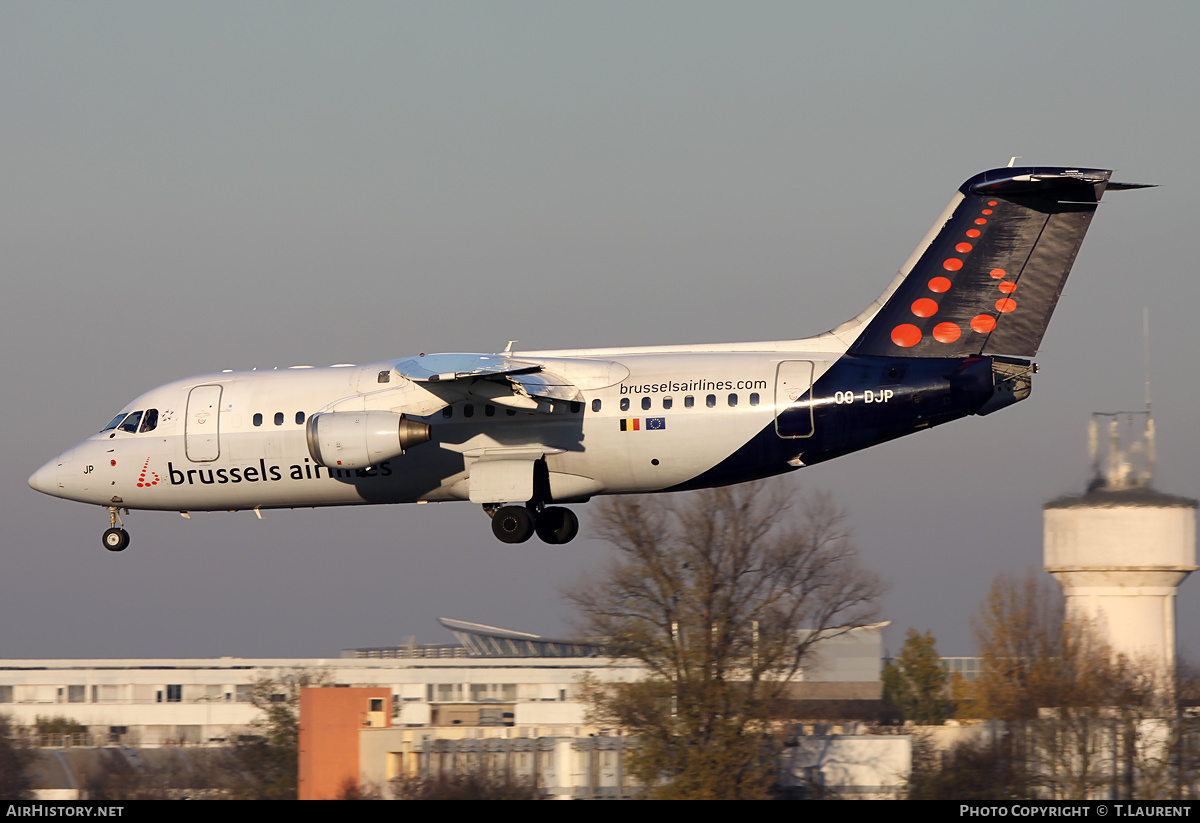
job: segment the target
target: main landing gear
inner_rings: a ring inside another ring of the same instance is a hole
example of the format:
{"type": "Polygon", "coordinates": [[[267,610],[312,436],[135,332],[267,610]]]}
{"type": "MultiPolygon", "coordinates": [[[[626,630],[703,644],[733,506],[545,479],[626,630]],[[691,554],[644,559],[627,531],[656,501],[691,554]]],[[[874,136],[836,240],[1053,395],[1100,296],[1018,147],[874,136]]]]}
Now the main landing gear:
{"type": "Polygon", "coordinates": [[[123,521],[120,527],[116,525],[120,520],[119,509],[115,507],[108,507],[110,514],[110,528],[104,532],[103,541],[105,548],[113,552],[123,551],[129,544],[130,538],[128,533],[123,527],[123,521]]]}
{"type": "Polygon", "coordinates": [[[535,533],[545,543],[555,545],[568,543],[577,535],[579,527],[578,517],[569,509],[555,506],[538,509],[530,506],[506,506],[498,507],[485,505],[485,510],[492,518],[492,529],[495,536],[503,542],[513,544],[525,542],[535,533]]]}

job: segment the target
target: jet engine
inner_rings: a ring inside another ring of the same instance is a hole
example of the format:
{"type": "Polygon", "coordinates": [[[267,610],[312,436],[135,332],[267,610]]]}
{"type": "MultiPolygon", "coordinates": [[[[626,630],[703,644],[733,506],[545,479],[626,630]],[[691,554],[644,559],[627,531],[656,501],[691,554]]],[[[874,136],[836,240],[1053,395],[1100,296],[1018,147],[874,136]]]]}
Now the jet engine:
{"type": "Polygon", "coordinates": [[[403,454],[405,450],[431,440],[430,425],[411,420],[400,414],[388,411],[372,411],[316,413],[309,418],[306,425],[306,436],[309,453],[315,462],[325,467],[358,469],[376,465],[383,461],[403,454]]]}

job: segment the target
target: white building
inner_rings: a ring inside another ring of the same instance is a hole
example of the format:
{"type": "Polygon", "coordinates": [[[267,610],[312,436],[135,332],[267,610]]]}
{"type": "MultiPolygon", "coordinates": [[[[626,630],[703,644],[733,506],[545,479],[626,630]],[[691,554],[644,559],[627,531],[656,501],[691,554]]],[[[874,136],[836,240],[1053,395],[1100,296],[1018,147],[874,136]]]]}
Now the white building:
{"type": "MultiPolygon", "coordinates": [[[[603,682],[638,678],[642,670],[635,664],[613,663],[601,656],[577,656],[599,650],[574,641],[562,641],[455,621],[442,621],[468,642],[456,645],[346,651],[342,658],[252,659],[243,658],[86,660],[0,660],[0,714],[10,715],[16,725],[33,726],[38,717],[65,717],[87,727],[89,739],[44,743],[121,744],[141,747],[180,744],[223,744],[247,729],[257,715],[248,698],[254,681],[285,678],[299,671],[321,671],[328,683],[346,686],[387,686],[391,691],[394,726],[516,726],[534,736],[553,726],[567,732],[583,725],[584,707],[579,700],[580,680],[585,674],[603,682]]],[[[820,660],[798,678],[798,696],[819,699],[879,700],[883,624],[878,624],[825,642],[820,660]]]]}

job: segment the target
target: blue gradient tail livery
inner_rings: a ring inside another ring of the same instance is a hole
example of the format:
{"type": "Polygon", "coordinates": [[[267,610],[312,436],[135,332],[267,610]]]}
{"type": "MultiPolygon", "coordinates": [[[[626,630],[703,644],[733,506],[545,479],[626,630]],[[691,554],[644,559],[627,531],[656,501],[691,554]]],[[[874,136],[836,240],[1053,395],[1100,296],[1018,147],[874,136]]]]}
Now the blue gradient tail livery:
{"type": "Polygon", "coordinates": [[[1142,187],[1135,184],[1109,184],[1109,170],[1036,167],[1017,167],[985,171],[965,181],[918,253],[909,271],[851,348],[849,354],[909,357],[961,357],[982,354],[1034,357],[1104,189],[1142,187]]]}

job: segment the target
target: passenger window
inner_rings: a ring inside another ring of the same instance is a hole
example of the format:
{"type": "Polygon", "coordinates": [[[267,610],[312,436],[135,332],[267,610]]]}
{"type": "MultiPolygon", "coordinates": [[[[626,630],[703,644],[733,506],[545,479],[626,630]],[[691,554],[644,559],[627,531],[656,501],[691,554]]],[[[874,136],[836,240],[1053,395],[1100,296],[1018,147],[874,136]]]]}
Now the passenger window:
{"type": "Polygon", "coordinates": [[[142,433],[149,432],[155,429],[157,424],[158,413],[158,409],[150,409],[145,412],[139,431],[142,433]]]}
{"type": "Polygon", "coordinates": [[[706,406],[709,408],[715,408],[716,404],[716,396],[711,394],[706,396],[706,406]]]}
{"type": "Polygon", "coordinates": [[[453,412],[453,406],[447,406],[442,409],[442,414],[443,418],[448,419],[452,418],[453,412]]]}
{"type": "Polygon", "coordinates": [[[647,396],[642,398],[641,404],[642,410],[649,410],[651,407],[651,398],[647,396]]]}
{"type": "Polygon", "coordinates": [[[303,424],[305,420],[305,414],[301,411],[297,411],[295,417],[295,421],[297,425],[303,424]]]}
{"type": "Polygon", "coordinates": [[[274,424],[277,426],[282,426],[284,422],[284,412],[277,412],[274,416],[274,424]]]}
{"type": "Polygon", "coordinates": [[[390,383],[390,372],[385,370],[379,372],[377,378],[377,382],[381,384],[390,383]]]}
{"type": "Polygon", "coordinates": [[[261,426],[263,422],[263,417],[261,413],[256,413],[253,417],[253,426],[257,427],[261,426]]]}
{"type": "Polygon", "coordinates": [[[570,410],[572,414],[577,414],[581,411],[582,407],[581,403],[577,401],[571,401],[570,406],[570,410]]]}
{"type": "Polygon", "coordinates": [[[470,403],[466,403],[463,408],[463,417],[469,418],[473,416],[474,412],[474,406],[470,403]]]}
{"type": "Polygon", "coordinates": [[[484,410],[485,416],[489,417],[493,417],[495,414],[495,407],[490,404],[485,404],[484,410]]]}
{"type": "Polygon", "coordinates": [[[754,406],[758,406],[760,401],[760,397],[758,393],[751,393],[749,397],[749,405],[754,406]]]}
{"type": "Polygon", "coordinates": [[[694,396],[685,396],[684,400],[684,404],[685,408],[694,408],[694,396]]]}
{"type": "Polygon", "coordinates": [[[728,404],[730,407],[734,407],[738,405],[738,394],[729,394],[728,397],[728,404]]]}
{"type": "Polygon", "coordinates": [[[125,413],[121,413],[116,416],[108,425],[100,431],[107,431],[112,430],[117,428],[126,415],[125,413]]]}
{"type": "Polygon", "coordinates": [[[663,397],[663,406],[664,410],[668,410],[672,408],[673,402],[672,397],[663,397]]]}
{"type": "Polygon", "coordinates": [[[599,412],[602,407],[602,403],[601,399],[597,398],[592,400],[591,408],[593,412],[599,412]]]}
{"type": "Polygon", "coordinates": [[[511,408],[506,408],[506,415],[511,417],[516,415],[516,410],[511,408]]]}
{"type": "Polygon", "coordinates": [[[630,407],[630,401],[628,397],[623,397],[620,402],[620,411],[628,411],[630,407]]]}

